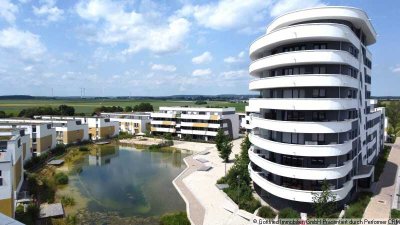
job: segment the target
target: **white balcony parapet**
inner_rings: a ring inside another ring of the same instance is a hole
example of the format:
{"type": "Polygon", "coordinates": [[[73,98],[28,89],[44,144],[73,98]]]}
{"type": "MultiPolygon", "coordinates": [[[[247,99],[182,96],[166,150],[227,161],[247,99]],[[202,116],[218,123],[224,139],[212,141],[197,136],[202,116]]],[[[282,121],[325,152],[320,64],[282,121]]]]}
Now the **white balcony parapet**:
{"type": "Polygon", "coordinates": [[[299,179],[311,180],[338,179],[346,176],[352,169],[352,165],[351,161],[346,162],[343,166],[336,167],[334,164],[332,167],[324,168],[316,168],[294,167],[288,166],[275,163],[263,158],[254,152],[250,148],[249,153],[249,157],[251,161],[261,168],[267,171],[281,176],[299,179]]]}

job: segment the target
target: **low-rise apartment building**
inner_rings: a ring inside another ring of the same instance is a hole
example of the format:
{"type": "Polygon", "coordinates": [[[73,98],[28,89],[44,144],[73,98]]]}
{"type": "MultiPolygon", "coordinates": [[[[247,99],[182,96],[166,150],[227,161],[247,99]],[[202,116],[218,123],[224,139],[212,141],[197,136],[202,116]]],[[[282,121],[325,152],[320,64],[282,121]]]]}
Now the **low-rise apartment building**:
{"type": "Polygon", "coordinates": [[[235,108],[198,108],[176,107],[160,107],[159,112],[155,113],[151,113],[151,132],[154,134],[162,134],[169,133],[180,138],[190,137],[190,139],[196,139],[208,141],[213,141],[219,129],[224,129],[225,133],[235,140],[239,135],[239,120],[238,116],[235,112],[235,108]]]}
{"type": "Polygon", "coordinates": [[[88,131],[89,139],[94,140],[111,138],[119,134],[119,126],[118,122],[112,121],[108,118],[98,117],[92,117],[60,116],[35,116],[35,118],[47,120],[77,120],[81,121],[82,124],[87,124],[88,126],[88,131]]]}
{"type": "Polygon", "coordinates": [[[146,133],[146,132],[149,128],[151,119],[150,118],[150,113],[134,113],[136,112],[128,113],[116,112],[114,113],[101,113],[102,118],[103,117],[108,118],[112,121],[118,122],[119,126],[119,131],[126,132],[133,135],[142,135],[146,133]]]}
{"type": "MultiPolygon", "coordinates": [[[[11,124],[37,124],[35,125],[42,124],[50,124],[50,126],[47,126],[49,134],[46,136],[42,135],[42,137],[47,137],[47,139],[42,140],[39,147],[37,143],[36,145],[36,149],[42,148],[43,143],[44,147],[43,148],[47,148],[48,146],[52,146],[54,142],[52,138],[51,145],[49,141],[50,137],[48,137],[52,131],[51,131],[49,127],[54,128],[56,133],[56,143],[66,144],[70,144],[82,141],[89,140],[88,129],[88,124],[83,124],[80,120],[52,119],[34,119],[12,118],[8,118],[6,119],[0,119],[0,122],[4,123],[5,122],[11,124]]],[[[34,139],[32,136],[32,142],[34,147],[34,139]]],[[[36,142],[39,141],[36,136],[36,142]]],[[[38,131],[37,128],[39,126],[36,126],[36,131],[38,131]]]]}
{"type": "Polygon", "coordinates": [[[0,129],[0,213],[1,213],[9,217],[14,217],[15,213],[17,193],[18,193],[22,185],[23,179],[23,172],[24,174],[23,165],[24,157],[28,157],[28,153],[26,150],[27,143],[25,142],[29,140],[28,136],[24,134],[24,129],[0,129]]]}
{"type": "Polygon", "coordinates": [[[54,148],[57,144],[56,137],[56,131],[50,123],[27,123],[18,119],[2,119],[0,122],[0,127],[7,128],[21,128],[25,130],[25,134],[29,137],[30,141],[27,147],[33,155],[40,155],[54,148]]]}

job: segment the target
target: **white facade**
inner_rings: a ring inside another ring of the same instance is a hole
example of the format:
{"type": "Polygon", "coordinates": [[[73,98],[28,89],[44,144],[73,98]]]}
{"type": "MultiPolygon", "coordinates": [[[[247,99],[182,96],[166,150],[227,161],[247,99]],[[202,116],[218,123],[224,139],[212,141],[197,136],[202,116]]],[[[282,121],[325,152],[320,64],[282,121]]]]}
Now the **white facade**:
{"type": "Polygon", "coordinates": [[[159,112],[155,113],[151,113],[151,129],[152,133],[170,133],[181,138],[188,137],[192,139],[198,139],[208,141],[213,140],[217,134],[217,131],[221,128],[225,130],[225,134],[229,135],[234,139],[238,138],[239,134],[239,118],[234,108],[198,108],[176,107],[160,107],[159,112]]]}
{"type": "MultiPolygon", "coordinates": [[[[83,124],[80,120],[74,119],[67,120],[55,119],[38,119],[41,117],[37,117],[37,119],[0,119],[0,123],[1,122],[12,124],[51,124],[51,127],[55,129],[56,133],[56,142],[64,144],[68,144],[75,143],[81,141],[89,140],[88,129],[88,124],[83,124]]],[[[51,133],[52,131],[47,129],[47,132],[51,133]]],[[[43,129],[39,131],[44,131],[44,129],[43,129]]]]}
{"type": "Polygon", "coordinates": [[[23,147],[24,141],[28,140],[24,137],[30,138],[25,135],[23,129],[1,129],[0,132],[0,202],[3,204],[0,208],[5,211],[0,211],[2,213],[10,217],[14,217],[17,195],[22,185],[23,181],[23,175],[24,171],[23,166],[23,147]]]}
{"type": "Polygon", "coordinates": [[[57,144],[56,139],[56,131],[50,123],[27,123],[26,121],[18,119],[0,119],[0,127],[7,128],[5,127],[14,128],[21,128],[25,130],[25,134],[30,138],[29,142],[28,147],[32,155],[39,155],[48,151],[54,148],[57,144]]]}
{"type": "Polygon", "coordinates": [[[102,118],[103,117],[110,118],[111,121],[115,121],[119,123],[119,131],[126,132],[130,134],[138,135],[142,135],[145,134],[149,125],[151,120],[150,117],[150,113],[101,113],[102,118]]]}
{"type": "Polygon", "coordinates": [[[260,92],[260,97],[249,100],[243,125],[251,129],[249,136],[252,146],[249,150],[250,163],[249,172],[259,194],[299,203],[312,203],[312,192],[319,192],[325,178],[336,197],[336,201],[346,202],[358,187],[368,187],[373,179],[373,166],[386,138],[384,108],[375,108],[375,101],[370,101],[371,71],[371,54],[366,47],[376,42],[376,34],[365,12],[358,9],[346,7],[322,7],[302,10],[286,14],[274,20],[269,26],[265,35],[256,40],[250,47],[250,57],[252,61],[248,71],[253,78],[249,85],[249,90],[260,92]]]}
{"type": "Polygon", "coordinates": [[[106,138],[115,137],[119,132],[119,125],[118,123],[107,118],[100,117],[96,117],[74,116],[36,116],[34,117],[38,119],[49,120],[77,120],[81,121],[81,124],[86,124],[88,125],[89,133],[89,139],[94,140],[96,140],[106,138]]]}

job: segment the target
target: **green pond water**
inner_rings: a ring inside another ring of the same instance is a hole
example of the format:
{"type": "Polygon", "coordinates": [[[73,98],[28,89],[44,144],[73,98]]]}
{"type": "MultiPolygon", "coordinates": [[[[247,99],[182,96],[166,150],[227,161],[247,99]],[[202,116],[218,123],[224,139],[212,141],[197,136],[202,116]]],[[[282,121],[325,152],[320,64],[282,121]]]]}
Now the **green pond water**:
{"type": "Polygon", "coordinates": [[[138,150],[132,147],[119,146],[113,145],[99,146],[96,154],[87,154],[82,161],[69,169],[71,174],[69,185],[60,192],[64,195],[70,195],[74,197],[78,204],[73,209],[77,211],[82,210],[91,213],[116,213],[122,217],[137,216],[142,217],[159,216],[168,212],[185,211],[185,203],[172,184],[172,180],[186,168],[182,159],[191,153],[187,152],[155,152],[144,150],[138,150]]]}

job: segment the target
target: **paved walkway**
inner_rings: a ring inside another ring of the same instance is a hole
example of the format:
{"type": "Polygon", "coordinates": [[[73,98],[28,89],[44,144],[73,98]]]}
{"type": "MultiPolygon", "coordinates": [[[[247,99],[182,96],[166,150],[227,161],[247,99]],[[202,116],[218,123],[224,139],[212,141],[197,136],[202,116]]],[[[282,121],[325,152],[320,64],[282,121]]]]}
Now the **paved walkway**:
{"type": "MultiPolygon", "coordinates": [[[[219,157],[214,144],[211,148],[206,148],[210,153],[205,155],[199,154],[185,158],[188,168],[179,176],[174,180],[174,184],[185,200],[189,217],[193,225],[246,225],[250,222],[242,217],[244,216],[249,217],[243,210],[239,210],[236,205],[227,197],[225,193],[218,189],[215,184],[217,180],[225,174],[225,165],[219,157]],[[203,165],[210,166],[213,168],[208,171],[197,171],[197,168],[203,165]],[[197,159],[201,159],[199,158],[209,161],[201,164],[197,159]]],[[[234,145],[232,151],[231,159],[233,159],[235,154],[239,154],[241,139],[233,141],[234,145]]],[[[185,145],[192,145],[189,143],[176,143],[177,147],[182,147],[185,145]]],[[[234,164],[231,162],[226,164],[227,171],[234,164]]],[[[201,149],[199,143],[195,143],[197,151],[201,149]]],[[[183,148],[187,150],[191,148],[183,148]]]]}
{"type": "Polygon", "coordinates": [[[397,171],[399,170],[400,160],[400,138],[397,138],[395,143],[392,148],[390,153],[388,159],[380,178],[376,185],[373,196],[364,213],[363,218],[370,219],[389,219],[392,206],[392,199],[398,200],[395,195],[396,185],[398,186],[397,171]]]}
{"type": "Polygon", "coordinates": [[[189,189],[183,182],[183,179],[190,175],[203,165],[198,161],[193,159],[194,155],[187,157],[183,159],[187,166],[187,168],[172,182],[184,200],[186,204],[187,211],[190,222],[194,225],[199,225],[203,224],[205,212],[205,209],[189,189]]]}

